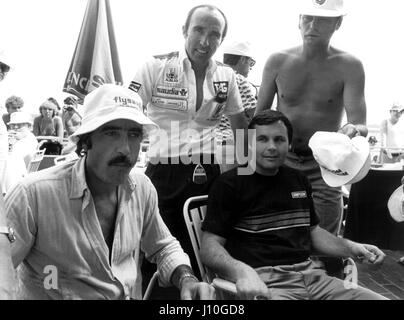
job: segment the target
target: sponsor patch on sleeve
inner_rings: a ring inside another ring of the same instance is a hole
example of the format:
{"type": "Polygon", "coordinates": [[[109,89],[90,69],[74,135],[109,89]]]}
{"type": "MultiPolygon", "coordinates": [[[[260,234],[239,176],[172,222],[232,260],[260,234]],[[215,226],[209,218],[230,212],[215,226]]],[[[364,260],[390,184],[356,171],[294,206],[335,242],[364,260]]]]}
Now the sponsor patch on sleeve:
{"type": "Polygon", "coordinates": [[[138,93],[138,92],[140,89],[142,85],[141,84],[134,81],[132,81],[129,86],[129,89],[137,93],[138,93]]]}
{"type": "Polygon", "coordinates": [[[291,194],[293,199],[300,199],[307,198],[307,194],[306,191],[295,191],[297,192],[292,192],[291,194]]]}

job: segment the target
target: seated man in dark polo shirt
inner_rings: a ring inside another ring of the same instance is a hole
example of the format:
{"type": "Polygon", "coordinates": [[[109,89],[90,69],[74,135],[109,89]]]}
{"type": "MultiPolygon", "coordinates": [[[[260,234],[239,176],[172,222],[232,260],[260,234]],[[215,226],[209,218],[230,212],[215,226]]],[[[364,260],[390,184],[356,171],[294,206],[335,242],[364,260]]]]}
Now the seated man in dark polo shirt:
{"type": "Polygon", "coordinates": [[[271,299],[385,299],[381,295],[347,281],[328,276],[319,262],[310,260],[311,252],[338,257],[350,257],[374,264],[382,263],[385,254],[373,245],[361,244],[337,237],[318,226],[319,220],[314,208],[310,183],[301,172],[283,165],[292,140],[293,131],[289,120],[279,111],[267,110],[257,114],[250,123],[249,129],[255,129],[255,135],[249,138],[249,147],[256,158],[248,164],[256,170],[252,175],[239,175],[240,171],[236,168],[221,175],[214,184],[209,194],[207,215],[202,228],[204,232],[201,251],[202,261],[211,269],[222,277],[236,283],[238,298],[250,299],[260,296],[271,299]]]}

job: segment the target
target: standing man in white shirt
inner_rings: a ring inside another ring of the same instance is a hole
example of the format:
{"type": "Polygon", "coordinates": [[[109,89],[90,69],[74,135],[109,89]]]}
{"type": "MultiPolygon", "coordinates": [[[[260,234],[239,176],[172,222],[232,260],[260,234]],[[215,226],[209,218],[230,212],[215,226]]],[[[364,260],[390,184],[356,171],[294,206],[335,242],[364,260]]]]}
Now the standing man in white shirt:
{"type": "Polygon", "coordinates": [[[380,128],[383,163],[393,163],[399,161],[402,154],[400,148],[404,149],[404,124],[400,119],[404,110],[404,108],[398,103],[394,103],[390,109],[390,118],[382,121],[380,128]]]}
{"type": "MultiPolygon", "coordinates": [[[[219,164],[214,164],[216,144],[214,130],[223,114],[228,115],[233,130],[247,128],[247,122],[243,109],[234,71],[229,67],[214,61],[212,57],[226,36],[227,30],[227,20],[223,12],[215,6],[201,5],[190,9],[182,30],[185,41],[185,48],[180,51],[154,57],[139,69],[130,85],[130,89],[138,92],[149,117],[160,126],[160,131],[155,135],[151,135],[149,155],[150,163],[146,171],[157,190],[161,215],[172,233],[180,242],[186,253],[193,257],[193,250],[182,215],[184,202],[190,197],[208,193],[211,184],[220,173],[219,164]]],[[[172,294],[166,294],[164,298],[169,299],[172,294]]],[[[149,277],[152,273],[152,268],[148,268],[149,277]]],[[[195,259],[191,258],[194,266],[196,267],[195,259]]]]}

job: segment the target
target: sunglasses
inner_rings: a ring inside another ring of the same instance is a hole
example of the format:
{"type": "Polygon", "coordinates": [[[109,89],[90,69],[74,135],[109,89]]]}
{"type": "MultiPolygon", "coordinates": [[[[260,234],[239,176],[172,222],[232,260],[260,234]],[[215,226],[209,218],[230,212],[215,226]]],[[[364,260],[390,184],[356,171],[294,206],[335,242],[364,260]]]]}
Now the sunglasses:
{"type": "Polygon", "coordinates": [[[250,67],[253,67],[256,63],[256,61],[250,57],[248,57],[248,63],[250,67]]]}
{"type": "Polygon", "coordinates": [[[2,73],[8,73],[10,69],[10,68],[9,66],[5,64],[0,62],[0,69],[2,73]]]}

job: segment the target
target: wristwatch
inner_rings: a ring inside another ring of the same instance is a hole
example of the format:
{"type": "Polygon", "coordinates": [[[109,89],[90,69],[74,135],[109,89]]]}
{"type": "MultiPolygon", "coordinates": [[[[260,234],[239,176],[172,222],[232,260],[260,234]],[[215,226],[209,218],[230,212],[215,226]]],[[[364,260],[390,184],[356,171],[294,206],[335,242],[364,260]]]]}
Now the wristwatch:
{"type": "Polygon", "coordinates": [[[0,234],[4,234],[7,235],[8,238],[11,243],[15,241],[16,239],[15,235],[14,230],[12,227],[2,226],[0,226],[0,234]]]}

